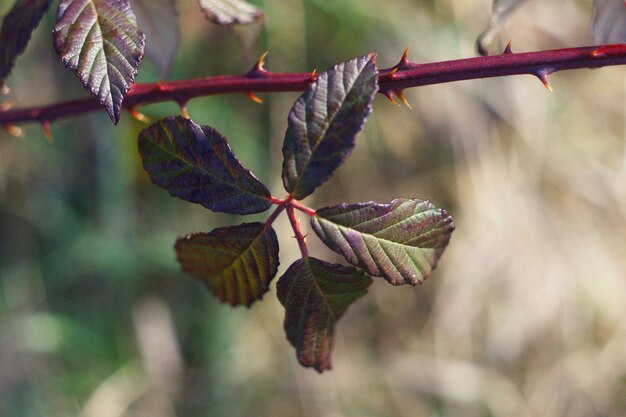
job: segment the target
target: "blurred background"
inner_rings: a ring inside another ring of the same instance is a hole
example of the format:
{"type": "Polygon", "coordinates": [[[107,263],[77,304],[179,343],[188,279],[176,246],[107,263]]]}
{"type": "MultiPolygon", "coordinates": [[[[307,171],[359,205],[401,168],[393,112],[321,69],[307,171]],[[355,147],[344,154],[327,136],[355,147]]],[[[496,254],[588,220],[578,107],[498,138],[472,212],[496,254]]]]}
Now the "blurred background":
{"type": "MultiPolygon", "coordinates": [[[[275,296],[275,279],[269,294],[249,309],[221,305],[202,285],[179,272],[172,244],[179,235],[242,223],[243,218],[215,213],[170,196],[150,182],[140,165],[135,138],[145,126],[125,114],[116,128],[103,112],[53,123],[54,143],[47,143],[38,125],[25,125],[22,139],[0,132],[0,415],[14,417],[196,417],[301,416],[310,417],[491,416],[495,417],[626,416],[626,74],[624,66],[557,73],[551,76],[552,95],[531,75],[414,88],[405,94],[414,108],[395,107],[381,95],[349,161],[306,204],[315,207],[342,202],[387,201],[399,196],[429,199],[453,213],[457,228],[436,272],[423,286],[394,287],[377,278],[366,296],[353,306],[338,324],[332,371],[322,374],[300,367],[282,329],[284,311],[275,296]]],[[[170,79],[243,73],[268,49],[267,69],[285,72],[321,71],[331,65],[370,52],[377,52],[380,67],[392,67],[408,45],[412,62],[427,62],[475,56],[474,41],[489,20],[491,0],[395,0],[382,3],[374,0],[255,0],[266,12],[265,27],[217,28],[204,20],[194,0],[178,1],[182,33],[170,79]]],[[[229,138],[238,157],[280,197],[285,194],[280,179],[281,151],[288,112],[298,93],[261,94],[266,103],[257,105],[244,96],[217,96],[190,101],[189,112],[197,122],[214,126],[229,138]]],[[[511,38],[515,52],[591,45],[591,1],[575,0],[561,2],[539,1],[524,4],[495,39],[491,53],[499,52],[511,38]]],[[[56,62],[51,39],[54,12],[42,22],[8,82],[12,92],[1,99],[21,107],[86,96],[78,79],[56,62]]],[[[281,248],[280,275],[299,255],[286,219],[276,222],[281,248]]],[[[153,119],[181,112],[173,103],[140,108],[153,119]]],[[[159,80],[156,64],[144,59],[138,81],[159,80]]],[[[310,234],[310,251],[314,256],[340,262],[310,234]]],[[[13,2],[5,1],[0,7],[4,14],[13,2]]]]}

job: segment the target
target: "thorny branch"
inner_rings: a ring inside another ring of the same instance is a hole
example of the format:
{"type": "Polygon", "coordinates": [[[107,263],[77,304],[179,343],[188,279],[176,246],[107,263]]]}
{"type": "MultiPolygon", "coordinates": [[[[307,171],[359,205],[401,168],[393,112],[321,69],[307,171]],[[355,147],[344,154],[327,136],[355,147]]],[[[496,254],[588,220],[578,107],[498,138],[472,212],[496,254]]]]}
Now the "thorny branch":
{"type": "MultiPolygon", "coordinates": [[[[618,65],[626,65],[626,44],[604,45],[524,53],[513,53],[509,44],[501,55],[479,57],[423,64],[408,62],[406,50],[397,66],[379,70],[379,91],[393,101],[395,96],[404,101],[403,90],[407,88],[456,81],[525,74],[536,76],[549,90],[548,75],[557,71],[618,65]]],[[[244,93],[257,102],[261,100],[253,93],[303,91],[317,78],[316,72],[308,73],[273,73],[263,68],[265,53],[247,74],[164,82],[133,84],[122,105],[136,117],[142,116],[135,110],[139,106],[154,103],[172,101],[179,103],[185,115],[185,105],[191,98],[219,94],[244,93]]],[[[8,127],[31,121],[38,121],[48,130],[51,122],[60,118],[71,117],[100,110],[101,106],[95,98],[87,98],[38,107],[0,110],[0,126],[8,127]]]]}

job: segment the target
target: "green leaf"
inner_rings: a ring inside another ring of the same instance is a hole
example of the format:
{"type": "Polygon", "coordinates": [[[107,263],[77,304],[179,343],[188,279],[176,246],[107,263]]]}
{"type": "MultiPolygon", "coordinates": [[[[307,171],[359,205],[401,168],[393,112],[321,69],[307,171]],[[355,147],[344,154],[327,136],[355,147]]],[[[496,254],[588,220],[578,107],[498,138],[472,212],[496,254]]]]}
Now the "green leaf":
{"type": "Polygon", "coordinates": [[[206,284],[222,302],[227,302],[234,306],[239,305],[249,306],[255,301],[262,298],[269,289],[269,284],[276,274],[279,263],[278,254],[278,241],[274,229],[262,223],[247,223],[236,226],[215,229],[209,233],[199,233],[179,238],[175,246],[179,261],[183,270],[206,284]]]}
{"type": "Polygon", "coordinates": [[[295,103],[289,115],[288,126],[283,147],[284,158],[282,176],[285,188],[297,199],[301,199],[309,195],[319,186],[331,177],[333,173],[350,154],[355,145],[356,135],[361,129],[371,111],[371,104],[377,89],[377,72],[374,54],[369,54],[337,65],[319,75],[317,79],[295,103]]]}
{"type": "Polygon", "coordinates": [[[198,0],[199,4],[207,19],[219,25],[249,24],[263,19],[264,15],[263,11],[243,0],[198,0]]]}
{"type": "Polygon", "coordinates": [[[139,26],[145,34],[146,40],[145,53],[158,68],[162,79],[168,78],[170,73],[173,60],[179,44],[180,34],[176,5],[174,0],[132,0],[131,4],[139,26]]]}
{"type": "Polygon", "coordinates": [[[319,373],[332,368],[331,356],[334,339],[335,324],[351,304],[364,295],[372,281],[369,277],[354,268],[325,262],[315,258],[308,257],[297,261],[291,265],[277,283],[277,296],[286,310],[284,326],[288,340],[296,349],[296,354],[300,363],[306,367],[314,367],[319,373]]]}
{"type": "Polygon", "coordinates": [[[113,122],[118,124],[123,100],[133,82],[143,55],[145,40],[144,35],[137,25],[136,19],[127,0],[60,0],[54,32],[54,45],[64,65],[75,72],[87,90],[97,97],[108,113],[113,122]]]}
{"type": "Polygon", "coordinates": [[[379,204],[372,202],[353,204],[345,204],[319,209],[311,220],[312,226],[316,233],[328,247],[345,257],[348,262],[361,268],[371,275],[386,278],[392,285],[413,284],[420,284],[429,277],[448,243],[454,227],[453,217],[442,209],[437,208],[428,201],[413,199],[397,199],[387,204],[379,204]]]}
{"type": "Polygon", "coordinates": [[[201,126],[191,120],[181,117],[169,117],[154,124],[139,134],[139,149],[145,169],[154,183],[164,188],[173,196],[202,205],[210,210],[235,214],[243,214],[258,213],[266,210],[271,206],[269,190],[248,170],[237,160],[226,140],[220,133],[208,126],[201,126]]]}
{"type": "Polygon", "coordinates": [[[13,7],[3,20],[2,27],[0,30],[0,85],[1,87],[15,65],[16,58],[24,51],[30,39],[32,33],[39,23],[41,19],[50,6],[51,0],[17,0],[13,7]]]}

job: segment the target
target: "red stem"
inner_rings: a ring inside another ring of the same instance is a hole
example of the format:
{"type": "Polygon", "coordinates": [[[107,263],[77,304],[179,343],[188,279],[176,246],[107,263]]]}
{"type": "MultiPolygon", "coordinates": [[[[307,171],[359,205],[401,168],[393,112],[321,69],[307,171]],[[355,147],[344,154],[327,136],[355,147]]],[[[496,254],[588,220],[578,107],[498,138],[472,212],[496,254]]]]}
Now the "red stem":
{"type": "Polygon", "coordinates": [[[302,234],[299,221],[296,218],[294,208],[291,201],[291,203],[286,205],[287,213],[296,238],[301,252],[302,258],[306,259],[308,256],[308,251],[305,240],[305,236],[302,234]]]}
{"type": "MultiPolygon", "coordinates": [[[[596,68],[606,66],[626,64],[626,44],[618,44],[513,54],[508,48],[502,55],[463,59],[425,64],[410,63],[404,56],[397,66],[379,71],[380,92],[389,96],[406,88],[455,81],[525,74],[537,76],[545,83],[549,74],[557,71],[584,68],[596,68]]],[[[174,101],[183,105],[192,98],[217,94],[263,92],[303,91],[316,79],[316,75],[308,73],[272,73],[265,70],[258,64],[246,74],[235,76],[225,76],[166,82],[134,84],[126,96],[123,106],[130,110],[137,106],[166,101],[174,101]]],[[[88,98],[63,102],[43,107],[37,107],[0,111],[0,125],[11,125],[29,121],[50,122],[59,118],[76,116],[102,109],[96,98],[88,98]]]]}

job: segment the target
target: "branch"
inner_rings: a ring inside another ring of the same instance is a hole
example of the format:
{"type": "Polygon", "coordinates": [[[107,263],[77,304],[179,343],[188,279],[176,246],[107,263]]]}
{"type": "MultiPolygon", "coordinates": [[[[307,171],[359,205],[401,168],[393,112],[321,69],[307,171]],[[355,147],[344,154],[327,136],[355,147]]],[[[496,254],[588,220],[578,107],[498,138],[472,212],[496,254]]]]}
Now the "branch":
{"type": "MultiPolygon", "coordinates": [[[[553,72],[572,69],[589,68],[626,64],[626,44],[616,44],[513,54],[509,44],[501,55],[471,58],[425,64],[408,62],[406,50],[397,66],[379,71],[380,92],[392,100],[394,94],[403,99],[402,91],[407,88],[456,81],[525,74],[533,75],[539,78],[546,87],[550,89],[547,78],[553,72]]],[[[134,84],[126,96],[123,106],[132,112],[138,106],[159,102],[172,101],[179,103],[183,108],[191,98],[218,94],[241,93],[248,94],[252,99],[259,100],[253,93],[270,92],[304,91],[317,77],[316,73],[272,73],[263,68],[263,56],[249,72],[243,75],[193,79],[178,81],[134,84]]],[[[101,106],[94,97],[63,102],[47,106],[0,111],[0,125],[8,126],[36,120],[46,126],[56,119],[75,116],[101,110],[101,106]]]]}

